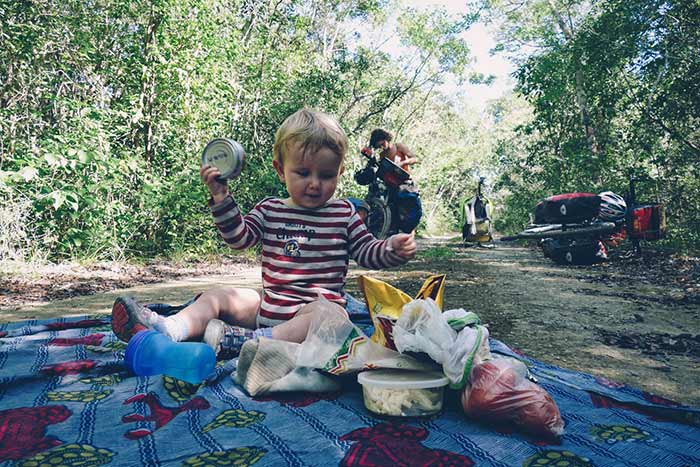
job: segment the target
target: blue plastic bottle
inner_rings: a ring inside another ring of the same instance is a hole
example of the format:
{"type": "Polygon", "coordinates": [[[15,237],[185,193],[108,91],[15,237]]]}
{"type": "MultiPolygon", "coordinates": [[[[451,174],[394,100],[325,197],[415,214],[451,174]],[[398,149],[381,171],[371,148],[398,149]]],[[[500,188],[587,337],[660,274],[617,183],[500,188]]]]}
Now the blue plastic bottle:
{"type": "Polygon", "coordinates": [[[163,374],[194,384],[200,383],[213,372],[216,362],[216,356],[213,349],[203,342],[175,342],[165,335],[153,330],[145,330],[137,333],[130,340],[125,351],[125,363],[129,370],[139,376],[149,376],[163,374]]]}

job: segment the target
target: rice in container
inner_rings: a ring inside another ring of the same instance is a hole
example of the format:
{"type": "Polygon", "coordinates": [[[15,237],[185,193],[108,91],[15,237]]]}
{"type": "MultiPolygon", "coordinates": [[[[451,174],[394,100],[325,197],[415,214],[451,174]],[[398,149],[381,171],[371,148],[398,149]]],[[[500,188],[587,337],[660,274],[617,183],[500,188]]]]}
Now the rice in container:
{"type": "Polygon", "coordinates": [[[371,412],[381,415],[401,417],[417,417],[433,415],[440,412],[443,405],[444,389],[450,381],[441,372],[397,370],[390,369],[362,371],[358,376],[358,382],[363,386],[363,396],[365,407],[371,412]]]}

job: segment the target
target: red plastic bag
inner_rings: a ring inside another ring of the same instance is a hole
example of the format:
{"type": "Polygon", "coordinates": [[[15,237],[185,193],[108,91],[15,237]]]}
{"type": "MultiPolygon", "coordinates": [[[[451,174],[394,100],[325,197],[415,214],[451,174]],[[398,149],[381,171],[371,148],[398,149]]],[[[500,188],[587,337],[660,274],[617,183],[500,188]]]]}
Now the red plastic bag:
{"type": "Polygon", "coordinates": [[[477,365],[472,369],[468,384],[462,393],[461,402],[466,415],[473,418],[497,423],[512,422],[528,433],[536,435],[559,436],[563,433],[564,424],[557,406],[549,394],[542,388],[526,378],[527,371],[525,365],[514,359],[505,358],[488,361],[477,365]]]}

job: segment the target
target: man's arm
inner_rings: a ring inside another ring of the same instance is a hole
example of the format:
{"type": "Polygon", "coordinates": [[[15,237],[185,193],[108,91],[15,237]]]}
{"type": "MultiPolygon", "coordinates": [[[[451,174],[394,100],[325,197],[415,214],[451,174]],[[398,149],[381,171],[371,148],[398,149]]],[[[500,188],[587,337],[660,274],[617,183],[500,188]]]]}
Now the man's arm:
{"type": "Polygon", "coordinates": [[[406,145],[402,143],[396,143],[397,151],[405,155],[407,157],[400,163],[403,165],[412,165],[418,162],[418,159],[406,145]]]}

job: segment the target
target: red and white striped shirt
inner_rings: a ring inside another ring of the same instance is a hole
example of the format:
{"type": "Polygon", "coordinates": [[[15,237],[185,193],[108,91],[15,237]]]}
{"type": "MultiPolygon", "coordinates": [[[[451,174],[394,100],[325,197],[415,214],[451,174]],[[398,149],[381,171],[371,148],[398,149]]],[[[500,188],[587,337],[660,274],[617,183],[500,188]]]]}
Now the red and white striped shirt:
{"type": "Polygon", "coordinates": [[[265,198],[243,217],[231,195],[222,202],[211,207],[215,222],[225,242],[234,249],[247,249],[262,241],[262,270],[263,290],[261,307],[258,316],[258,326],[272,326],[291,319],[304,304],[317,300],[319,292],[328,300],[344,305],[344,287],[350,256],[363,268],[380,269],[399,265],[408,261],[387,249],[388,240],[378,240],[370,234],[351,203],[345,200],[332,200],[316,210],[287,205],[285,200],[277,198],[265,198]]]}

